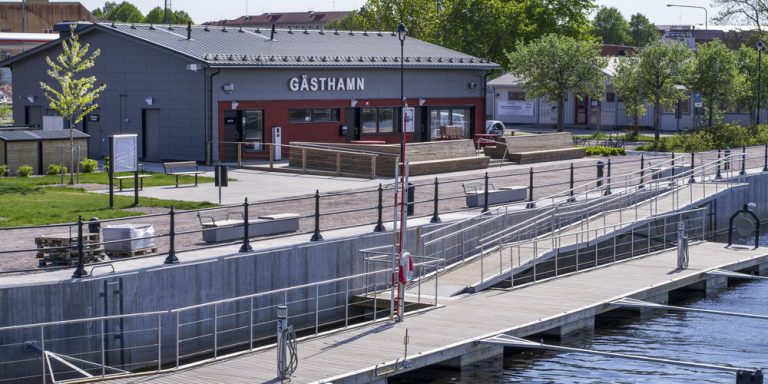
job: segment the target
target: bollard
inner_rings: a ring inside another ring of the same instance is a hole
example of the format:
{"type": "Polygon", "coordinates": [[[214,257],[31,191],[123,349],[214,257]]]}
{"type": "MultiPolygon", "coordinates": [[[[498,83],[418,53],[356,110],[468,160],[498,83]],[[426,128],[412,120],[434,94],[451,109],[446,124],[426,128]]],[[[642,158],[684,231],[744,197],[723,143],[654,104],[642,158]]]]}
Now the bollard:
{"type": "Polygon", "coordinates": [[[715,175],[716,180],[722,179],[721,168],[721,151],[722,150],[718,149],[718,157],[716,171],[716,177],[715,175]]]}
{"type": "Polygon", "coordinates": [[[171,206],[169,214],[169,223],[170,227],[169,232],[169,249],[168,254],[163,264],[171,264],[178,263],[179,261],[176,255],[175,248],[175,211],[173,206],[171,206]]]}
{"type": "Polygon", "coordinates": [[[434,186],[434,197],[433,201],[434,205],[433,211],[433,215],[430,221],[430,223],[438,223],[442,222],[438,215],[439,187],[438,177],[435,177],[434,186]]]}
{"type": "Polygon", "coordinates": [[[766,143],[764,147],[764,166],[762,170],[764,172],[768,172],[768,143],[766,143]]]}
{"type": "Polygon", "coordinates": [[[412,182],[408,182],[407,195],[407,207],[406,212],[408,217],[410,217],[414,215],[415,211],[415,186],[412,182]]]}
{"type": "Polygon", "coordinates": [[[75,278],[81,278],[87,276],[87,272],[85,271],[84,264],[83,236],[83,227],[82,216],[79,216],[77,223],[77,232],[78,254],[78,265],[72,277],[75,278]]]}
{"type": "Polygon", "coordinates": [[[741,169],[739,175],[746,175],[746,166],[745,168],[746,160],[746,149],[743,145],[742,149],[741,164],[741,169]]]}
{"type": "Polygon", "coordinates": [[[692,184],[696,182],[694,176],[694,172],[695,156],[695,152],[692,151],[691,154],[691,163],[690,170],[691,174],[688,183],[691,184],[692,184]]]}
{"type": "Polygon", "coordinates": [[[378,199],[377,214],[378,218],[377,219],[377,223],[373,231],[376,232],[382,232],[387,231],[383,223],[383,188],[380,182],[378,190],[378,199]]]}
{"type": "Polygon", "coordinates": [[[670,182],[674,183],[675,181],[674,179],[676,175],[675,163],[676,159],[675,154],[676,153],[672,152],[671,163],[671,177],[672,181],[670,182]]]}
{"type": "Polygon", "coordinates": [[[570,165],[570,178],[569,185],[570,189],[568,202],[573,202],[576,200],[574,196],[574,165],[572,162],[570,165]]]}
{"type": "Polygon", "coordinates": [[[644,154],[641,154],[641,160],[640,175],[640,179],[638,189],[643,189],[644,187],[644,154]]]}
{"type": "Polygon", "coordinates": [[[324,240],[320,232],[320,199],[319,190],[316,190],[315,199],[315,227],[314,232],[310,240],[311,241],[317,241],[324,240]]]}
{"type": "Polygon", "coordinates": [[[607,178],[606,189],[604,193],[605,197],[612,194],[611,187],[611,160],[609,157],[608,162],[608,167],[607,178]]]}
{"type": "Polygon", "coordinates": [[[723,169],[727,171],[730,170],[730,163],[731,149],[728,147],[725,148],[724,157],[724,165],[723,169]]]}
{"type": "Polygon", "coordinates": [[[484,181],[484,207],[482,211],[484,213],[489,211],[489,179],[488,172],[485,172],[484,181]]]}
{"type": "Polygon", "coordinates": [[[597,185],[595,185],[599,188],[603,185],[604,171],[605,163],[602,161],[598,161],[597,164],[597,185]]]}
{"type": "Polygon", "coordinates": [[[531,209],[536,207],[535,203],[533,199],[534,185],[534,174],[532,166],[529,171],[529,189],[528,204],[527,202],[526,208],[527,208],[531,209]]]}
{"type": "Polygon", "coordinates": [[[249,209],[248,198],[246,197],[244,201],[244,214],[243,212],[244,221],[243,226],[244,230],[243,243],[239,251],[240,252],[248,252],[253,251],[249,241],[249,209]]]}

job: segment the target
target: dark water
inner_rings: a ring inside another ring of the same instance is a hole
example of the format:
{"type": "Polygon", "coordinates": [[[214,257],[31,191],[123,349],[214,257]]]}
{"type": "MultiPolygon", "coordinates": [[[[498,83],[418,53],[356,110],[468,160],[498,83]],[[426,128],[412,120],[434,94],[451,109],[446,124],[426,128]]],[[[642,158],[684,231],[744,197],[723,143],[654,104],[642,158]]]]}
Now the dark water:
{"type": "MultiPolygon", "coordinates": [[[[561,344],[574,347],[720,365],[729,365],[746,368],[768,368],[768,320],[751,319],[705,314],[670,312],[643,319],[637,318],[570,337],[561,344]]],[[[539,352],[525,352],[508,356],[501,367],[501,361],[480,364],[458,371],[430,369],[420,371],[394,382],[399,383],[735,383],[735,373],[684,367],[573,353],[539,352]]],[[[710,297],[674,304],[683,306],[755,314],[768,315],[768,281],[753,281],[739,284],[710,297]]]]}

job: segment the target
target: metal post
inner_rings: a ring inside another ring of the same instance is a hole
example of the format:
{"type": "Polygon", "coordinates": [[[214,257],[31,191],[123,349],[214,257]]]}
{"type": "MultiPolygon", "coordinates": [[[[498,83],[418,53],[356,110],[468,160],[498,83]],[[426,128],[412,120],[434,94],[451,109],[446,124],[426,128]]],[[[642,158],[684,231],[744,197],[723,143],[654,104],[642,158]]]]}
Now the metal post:
{"type": "Polygon", "coordinates": [[[320,233],[320,199],[319,190],[316,190],[315,199],[315,227],[313,235],[309,241],[319,241],[324,239],[320,233]]]}
{"type": "Polygon", "coordinates": [[[768,144],[767,142],[764,146],[764,166],[762,171],[764,172],[768,172],[768,144]]]}
{"type": "MultiPolygon", "coordinates": [[[[722,179],[721,166],[721,151],[722,150],[718,149],[718,157],[716,169],[716,180],[718,180],[722,179]]],[[[766,144],[766,145],[768,149],[768,144],[766,144]]]]}
{"type": "Polygon", "coordinates": [[[727,171],[730,170],[730,161],[731,149],[728,147],[725,148],[724,157],[725,157],[724,161],[724,165],[723,169],[727,171]]]}
{"type": "Polygon", "coordinates": [[[243,227],[243,243],[239,251],[240,252],[248,252],[253,251],[249,241],[249,207],[248,200],[247,196],[244,200],[243,209],[243,216],[244,220],[243,227]]]}
{"type": "MultiPolygon", "coordinates": [[[[84,266],[83,233],[83,229],[82,216],[79,216],[77,223],[78,261],[78,265],[73,275],[73,278],[81,278],[87,276],[84,266]]],[[[70,252],[71,254],[71,247],[70,252]]]]}
{"type": "Polygon", "coordinates": [[[605,197],[612,194],[611,187],[611,160],[609,157],[608,162],[608,168],[607,179],[606,188],[604,193],[605,197]]]}
{"type": "Polygon", "coordinates": [[[439,189],[439,184],[438,179],[439,178],[435,177],[434,186],[434,204],[433,215],[430,221],[430,223],[440,223],[441,221],[438,214],[439,189]]]}
{"type": "Polygon", "coordinates": [[[644,154],[641,154],[641,158],[640,175],[640,180],[638,188],[640,189],[644,188],[644,154]]]}
{"type": "Polygon", "coordinates": [[[602,161],[598,161],[596,165],[597,172],[596,179],[597,177],[597,182],[596,186],[599,188],[603,185],[604,169],[604,162],[602,161]]]}
{"type": "Polygon", "coordinates": [[[378,199],[377,214],[378,216],[377,223],[373,231],[376,232],[382,232],[387,231],[383,223],[383,188],[380,182],[378,190],[378,199]]]}
{"type": "Polygon", "coordinates": [[[528,202],[526,206],[526,208],[535,208],[536,206],[533,198],[534,188],[534,174],[532,166],[529,171],[529,183],[528,202]]]}
{"type": "Polygon", "coordinates": [[[176,255],[175,248],[175,210],[173,206],[171,206],[169,214],[169,223],[170,227],[169,232],[169,248],[168,255],[165,260],[163,264],[171,264],[178,263],[179,261],[176,255]]]}
{"type": "Polygon", "coordinates": [[[676,171],[675,168],[675,154],[676,153],[672,152],[671,157],[671,169],[672,183],[674,183],[674,179],[676,171]]]}
{"type": "Polygon", "coordinates": [[[691,161],[690,170],[691,174],[689,180],[689,184],[692,184],[696,182],[694,176],[695,156],[695,152],[692,151],[691,154],[691,161]]]}
{"type": "Polygon", "coordinates": [[[756,43],[756,46],[758,53],[757,82],[757,94],[756,117],[756,126],[760,126],[760,118],[761,96],[761,89],[762,85],[761,80],[762,51],[765,49],[764,44],[762,40],[761,40],[756,43]]]}
{"type": "Polygon", "coordinates": [[[741,169],[739,175],[746,175],[746,166],[745,168],[746,160],[746,149],[744,145],[742,148],[741,165],[741,169]]]}
{"type": "Polygon", "coordinates": [[[484,213],[489,211],[489,179],[488,172],[485,172],[484,181],[485,186],[484,187],[484,207],[482,211],[484,213]]]}
{"type": "Polygon", "coordinates": [[[573,202],[576,200],[574,194],[574,166],[573,162],[571,162],[570,167],[570,177],[569,186],[570,190],[569,195],[570,196],[568,200],[569,202],[573,202]]]}

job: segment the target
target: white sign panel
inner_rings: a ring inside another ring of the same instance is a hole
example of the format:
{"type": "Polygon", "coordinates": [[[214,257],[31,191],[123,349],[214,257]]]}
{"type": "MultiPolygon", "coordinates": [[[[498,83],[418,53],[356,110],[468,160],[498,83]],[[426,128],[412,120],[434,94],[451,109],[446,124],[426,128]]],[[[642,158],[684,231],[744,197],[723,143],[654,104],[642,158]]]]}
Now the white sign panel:
{"type": "Polygon", "coordinates": [[[405,133],[406,132],[415,132],[415,108],[404,108],[405,133]]]}
{"type": "Polygon", "coordinates": [[[365,90],[365,78],[361,77],[310,77],[306,75],[303,75],[289,79],[288,87],[292,92],[307,91],[361,91],[365,90]]]}
{"type": "Polygon", "coordinates": [[[114,159],[111,159],[114,172],[133,172],[138,170],[138,134],[126,134],[124,135],[112,135],[114,154],[114,159]]]}
{"type": "Polygon", "coordinates": [[[497,114],[502,115],[527,116],[534,116],[534,101],[514,100],[509,101],[499,101],[497,107],[497,114]]]}

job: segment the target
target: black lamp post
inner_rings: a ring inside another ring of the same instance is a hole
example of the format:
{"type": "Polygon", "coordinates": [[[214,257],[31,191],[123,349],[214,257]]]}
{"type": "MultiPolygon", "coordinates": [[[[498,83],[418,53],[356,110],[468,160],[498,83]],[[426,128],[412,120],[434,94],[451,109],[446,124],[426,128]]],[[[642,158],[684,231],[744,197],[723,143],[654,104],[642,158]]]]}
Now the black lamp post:
{"type": "MultiPolygon", "coordinates": [[[[404,43],[408,31],[403,23],[399,23],[397,30],[398,38],[400,42],[400,90],[401,112],[400,147],[400,158],[403,163],[405,162],[405,147],[406,143],[405,128],[405,117],[404,78],[404,43]]],[[[403,178],[405,173],[400,173],[403,178]]],[[[404,164],[403,169],[404,171],[404,164]]]]}
{"type": "MultiPolygon", "coordinates": [[[[402,21],[397,28],[397,33],[400,44],[400,91],[401,111],[400,144],[400,163],[401,193],[400,222],[401,220],[400,230],[399,247],[396,262],[393,266],[394,267],[400,264],[400,258],[403,256],[406,233],[406,190],[407,186],[406,169],[406,145],[405,122],[404,74],[404,42],[408,31],[402,21]]],[[[399,322],[403,321],[403,314],[404,308],[403,304],[404,298],[403,285],[398,278],[397,297],[395,301],[395,307],[396,321],[399,322]]]]}
{"type": "Polygon", "coordinates": [[[762,51],[765,49],[763,41],[759,40],[756,44],[756,48],[758,52],[757,82],[757,95],[756,118],[756,125],[760,125],[760,117],[761,95],[761,73],[762,51]]]}

